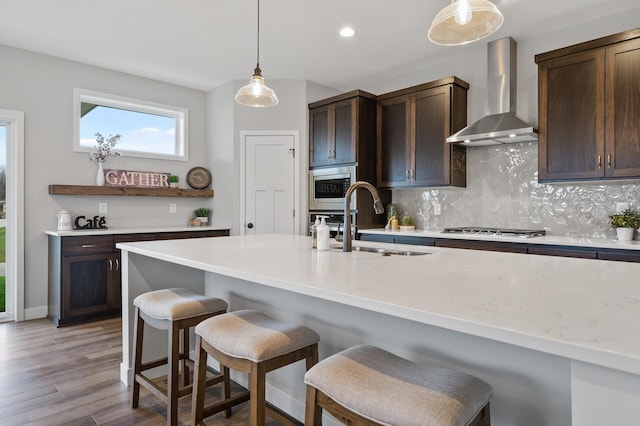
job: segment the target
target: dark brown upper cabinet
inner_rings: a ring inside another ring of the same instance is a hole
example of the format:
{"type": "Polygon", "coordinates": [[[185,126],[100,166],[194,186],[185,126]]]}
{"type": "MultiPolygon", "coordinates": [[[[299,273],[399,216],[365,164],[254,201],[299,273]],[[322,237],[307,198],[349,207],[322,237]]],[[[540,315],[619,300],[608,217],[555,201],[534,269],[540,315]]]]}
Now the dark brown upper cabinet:
{"type": "Polygon", "coordinates": [[[309,164],[311,168],[333,165],[357,163],[359,162],[375,164],[376,96],[360,90],[357,90],[309,104],[309,147],[310,151],[309,164]]]}
{"type": "Polygon", "coordinates": [[[378,96],[377,167],[378,186],[391,188],[439,186],[466,186],[466,148],[446,143],[445,138],[466,126],[467,108],[467,92],[469,84],[455,77],[450,77],[378,96]]]}
{"type": "Polygon", "coordinates": [[[539,182],[639,178],[640,172],[640,28],[542,54],[536,55],[535,60],[538,65],[539,115],[539,182]]]}

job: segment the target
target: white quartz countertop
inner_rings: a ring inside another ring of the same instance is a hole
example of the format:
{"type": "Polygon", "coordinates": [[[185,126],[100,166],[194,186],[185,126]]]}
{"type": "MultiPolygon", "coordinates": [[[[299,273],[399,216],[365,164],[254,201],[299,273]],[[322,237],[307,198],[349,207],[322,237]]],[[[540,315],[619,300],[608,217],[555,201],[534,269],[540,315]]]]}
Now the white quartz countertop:
{"type": "Polygon", "coordinates": [[[53,236],[76,236],[99,235],[124,234],[145,233],[179,232],[187,232],[191,231],[195,232],[204,231],[227,230],[231,228],[227,226],[201,226],[197,227],[183,226],[176,226],[172,227],[160,227],[138,228],[118,228],[77,230],[65,231],[55,231],[51,230],[45,231],[45,234],[53,236]]]}
{"type": "Polygon", "coordinates": [[[418,246],[398,245],[356,241],[354,245],[385,247],[431,253],[423,256],[382,256],[376,253],[357,251],[345,253],[339,250],[319,251],[310,249],[310,237],[285,235],[258,235],[116,244],[119,249],[174,263],[398,317],[636,374],[640,374],[640,334],[636,331],[640,320],[640,264],[633,263],[418,246]]]}
{"type": "Polygon", "coordinates": [[[571,246],[615,249],[634,250],[640,250],[640,240],[626,241],[619,241],[615,239],[584,238],[555,236],[546,236],[527,238],[521,237],[499,236],[472,234],[444,233],[440,231],[431,231],[418,229],[403,231],[393,231],[381,228],[377,229],[368,229],[358,230],[359,233],[365,234],[388,235],[408,237],[420,237],[454,239],[504,242],[517,243],[571,246]]]}

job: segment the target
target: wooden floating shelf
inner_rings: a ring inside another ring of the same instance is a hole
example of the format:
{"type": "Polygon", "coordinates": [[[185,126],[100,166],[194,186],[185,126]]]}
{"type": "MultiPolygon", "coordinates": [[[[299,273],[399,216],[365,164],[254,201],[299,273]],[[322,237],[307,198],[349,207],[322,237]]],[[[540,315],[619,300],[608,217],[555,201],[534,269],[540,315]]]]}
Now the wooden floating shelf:
{"type": "Polygon", "coordinates": [[[158,188],[129,187],[107,186],[69,185],[63,185],[53,184],[49,186],[49,194],[56,195],[87,195],[110,196],[140,196],[163,197],[179,197],[202,198],[212,198],[214,194],[213,189],[205,189],[201,190],[197,189],[158,188]]]}

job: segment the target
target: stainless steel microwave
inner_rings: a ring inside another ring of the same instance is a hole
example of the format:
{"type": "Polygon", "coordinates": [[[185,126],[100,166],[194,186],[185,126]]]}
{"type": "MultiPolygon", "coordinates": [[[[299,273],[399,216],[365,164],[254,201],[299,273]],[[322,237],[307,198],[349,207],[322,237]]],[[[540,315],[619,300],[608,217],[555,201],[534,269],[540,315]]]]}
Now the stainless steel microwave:
{"type": "MultiPolygon", "coordinates": [[[[348,189],[356,180],[356,166],[346,166],[344,167],[338,167],[319,169],[312,169],[309,173],[309,210],[337,210],[344,211],[345,195],[348,189]]],[[[356,195],[354,191],[351,201],[351,209],[354,209],[356,204],[356,195]]]]}

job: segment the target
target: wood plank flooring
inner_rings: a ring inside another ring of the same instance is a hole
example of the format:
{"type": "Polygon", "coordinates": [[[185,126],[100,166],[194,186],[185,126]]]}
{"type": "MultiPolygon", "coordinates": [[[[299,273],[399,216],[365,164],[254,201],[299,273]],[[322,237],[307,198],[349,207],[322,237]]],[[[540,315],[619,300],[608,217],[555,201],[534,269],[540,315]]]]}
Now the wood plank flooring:
{"type": "MultiPolygon", "coordinates": [[[[149,426],[166,424],[166,407],[143,388],[141,392],[140,405],[137,409],[130,408],[131,389],[120,382],[119,375],[122,348],[121,333],[121,322],[119,318],[60,328],[55,328],[49,320],[40,320],[0,324],[0,426],[33,425],[51,426],[138,425],[149,426]]],[[[234,409],[233,417],[227,419],[222,412],[205,420],[207,425],[239,426],[248,424],[248,402],[234,409]]],[[[191,408],[191,396],[181,398],[179,409],[179,424],[188,426],[191,408]]],[[[220,396],[217,387],[207,391],[208,402],[220,396]]],[[[272,420],[267,426],[275,426],[280,424],[272,420]]]]}

